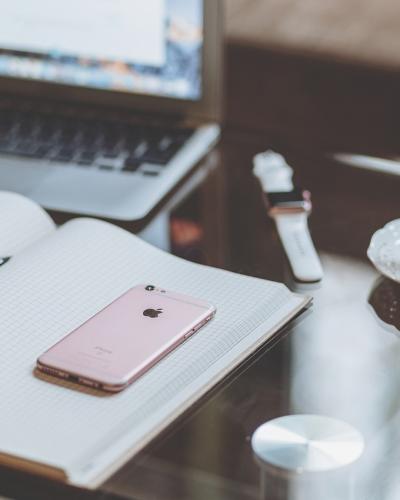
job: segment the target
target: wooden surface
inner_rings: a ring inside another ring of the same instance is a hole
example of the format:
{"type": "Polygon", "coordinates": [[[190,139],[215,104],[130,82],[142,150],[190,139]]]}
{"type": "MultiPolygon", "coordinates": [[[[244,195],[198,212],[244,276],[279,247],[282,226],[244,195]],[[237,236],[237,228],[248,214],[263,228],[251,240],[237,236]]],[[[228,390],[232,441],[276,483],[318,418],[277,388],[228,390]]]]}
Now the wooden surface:
{"type": "Polygon", "coordinates": [[[226,18],[226,33],[228,40],[240,44],[288,51],[294,53],[317,55],[325,58],[355,62],[361,62],[368,65],[400,68],[400,3],[396,0],[229,0],[225,0],[226,18]]]}

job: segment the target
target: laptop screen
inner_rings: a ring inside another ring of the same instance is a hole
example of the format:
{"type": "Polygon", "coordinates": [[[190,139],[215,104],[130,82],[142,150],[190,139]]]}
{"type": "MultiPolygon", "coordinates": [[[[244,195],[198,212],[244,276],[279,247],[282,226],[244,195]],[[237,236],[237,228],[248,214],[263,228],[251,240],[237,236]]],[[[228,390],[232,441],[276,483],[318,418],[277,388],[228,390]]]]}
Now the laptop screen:
{"type": "Polygon", "coordinates": [[[200,100],[202,93],[203,1],[204,0],[28,0],[0,0],[0,76],[44,81],[83,87],[192,100],[200,100]]]}

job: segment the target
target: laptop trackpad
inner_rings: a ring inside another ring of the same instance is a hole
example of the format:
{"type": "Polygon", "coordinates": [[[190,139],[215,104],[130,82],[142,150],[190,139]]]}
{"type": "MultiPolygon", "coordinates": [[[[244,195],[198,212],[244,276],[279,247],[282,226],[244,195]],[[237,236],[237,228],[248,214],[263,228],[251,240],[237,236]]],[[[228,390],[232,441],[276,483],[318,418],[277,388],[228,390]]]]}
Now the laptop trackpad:
{"type": "Polygon", "coordinates": [[[35,165],[22,160],[11,158],[0,158],[0,189],[17,192],[24,195],[29,196],[32,190],[36,189],[47,175],[55,168],[48,164],[35,163],[35,165]]]}
{"type": "Polygon", "coordinates": [[[148,202],[149,190],[147,184],[139,179],[137,175],[97,171],[72,166],[66,167],[57,166],[29,193],[30,197],[47,208],[76,213],[101,216],[109,216],[118,218],[127,210],[130,216],[136,216],[136,213],[130,213],[129,207],[134,199],[136,205],[143,209],[148,202]]]}

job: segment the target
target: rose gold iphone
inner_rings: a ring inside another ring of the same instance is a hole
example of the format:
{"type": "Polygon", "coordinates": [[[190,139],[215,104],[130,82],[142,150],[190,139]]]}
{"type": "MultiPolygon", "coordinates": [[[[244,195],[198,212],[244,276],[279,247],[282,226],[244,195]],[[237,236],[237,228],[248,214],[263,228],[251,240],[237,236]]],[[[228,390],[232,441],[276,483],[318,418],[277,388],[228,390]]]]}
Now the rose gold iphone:
{"type": "Polygon", "coordinates": [[[46,373],[93,387],[111,391],[120,391],[135,380],[209,321],[215,313],[215,308],[209,304],[191,297],[164,290],[151,285],[139,285],[129,290],[41,355],[37,361],[37,368],[46,373]]]}

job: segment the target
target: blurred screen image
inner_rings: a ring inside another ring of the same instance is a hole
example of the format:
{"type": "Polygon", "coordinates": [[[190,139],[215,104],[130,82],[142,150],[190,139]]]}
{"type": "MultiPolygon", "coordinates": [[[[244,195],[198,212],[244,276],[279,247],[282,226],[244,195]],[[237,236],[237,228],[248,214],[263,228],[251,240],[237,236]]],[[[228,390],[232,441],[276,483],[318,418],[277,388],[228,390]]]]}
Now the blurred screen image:
{"type": "Polygon", "coordinates": [[[201,99],[202,88],[203,0],[100,0],[29,0],[12,0],[0,0],[0,76],[44,81],[69,85],[189,100],[201,99]]]}

